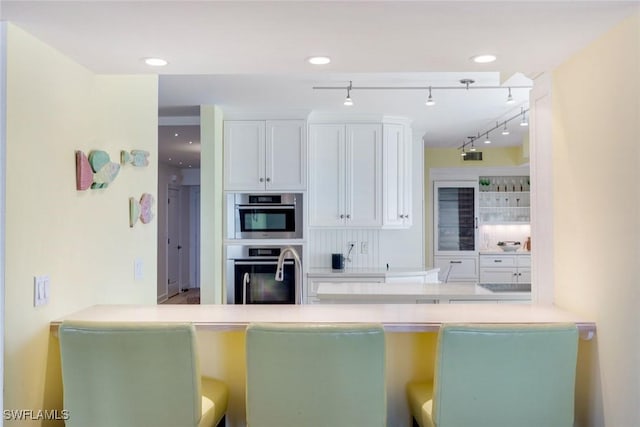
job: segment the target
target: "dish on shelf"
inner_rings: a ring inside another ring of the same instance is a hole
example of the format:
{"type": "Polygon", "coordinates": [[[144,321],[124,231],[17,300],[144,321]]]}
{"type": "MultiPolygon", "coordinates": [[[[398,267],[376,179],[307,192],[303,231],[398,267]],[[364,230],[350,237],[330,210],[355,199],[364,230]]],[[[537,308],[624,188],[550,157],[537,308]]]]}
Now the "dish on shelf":
{"type": "Polygon", "coordinates": [[[503,251],[507,252],[511,252],[515,251],[519,249],[521,245],[520,242],[514,241],[501,241],[497,243],[497,246],[501,248],[503,251]]]}

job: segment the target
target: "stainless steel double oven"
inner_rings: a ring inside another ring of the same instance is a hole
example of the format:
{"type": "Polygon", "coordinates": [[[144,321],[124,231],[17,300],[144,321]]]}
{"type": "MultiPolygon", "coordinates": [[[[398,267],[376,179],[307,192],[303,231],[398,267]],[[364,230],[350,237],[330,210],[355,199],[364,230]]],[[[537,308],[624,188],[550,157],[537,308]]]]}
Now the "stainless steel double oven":
{"type": "Polygon", "coordinates": [[[302,207],[303,195],[300,193],[264,194],[228,193],[226,199],[227,225],[226,268],[227,304],[295,304],[301,301],[301,279],[302,265],[296,265],[294,257],[288,256],[283,259],[283,281],[275,281],[276,268],[279,256],[285,248],[292,247],[302,259],[302,246],[295,241],[302,238],[302,207]],[[291,240],[293,244],[286,244],[286,240],[291,240]]]}

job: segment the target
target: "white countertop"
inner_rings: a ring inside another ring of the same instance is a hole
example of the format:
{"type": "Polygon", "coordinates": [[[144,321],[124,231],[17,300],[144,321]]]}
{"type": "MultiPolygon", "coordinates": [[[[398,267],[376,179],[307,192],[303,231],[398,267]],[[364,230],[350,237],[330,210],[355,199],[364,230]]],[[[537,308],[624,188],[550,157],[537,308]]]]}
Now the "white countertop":
{"type": "Polygon", "coordinates": [[[585,338],[589,338],[596,330],[595,322],[591,319],[549,306],[523,305],[501,305],[498,310],[494,305],[482,305],[463,304],[441,305],[406,304],[326,305],[319,305],[99,305],[90,307],[51,322],[51,329],[55,333],[62,320],[122,322],[190,322],[200,329],[227,330],[242,330],[249,324],[255,322],[300,323],[381,323],[387,331],[398,332],[437,332],[443,323],[575,323],[585,338]]]}
{"type": "Polygon", "coordinates": [[[390,268],[388,271],[385,267],[377,268],[348,268],[348,267],[343,270],[334,270],[330,268],[310,268],[308,271],[307,276],[312,278],[333,277],[396,277],[413,276],[426,275],[430,273],[436,273],[441,269],[437,268],[390,268]]]}
{"type": "Polygon", "coordinates": [[[390,284],[384,283],[338,282],[324,282],[319,283],[316,294],[321,301],[341,302],[354,301],[405,302],[415,302],[421,300],[470,300],[509,300],[513,301],[522,300],[530,300],[530,292],[493,292],[472,283],[448,283],[444,284],[428,283],[394,283],[390,284]]]}

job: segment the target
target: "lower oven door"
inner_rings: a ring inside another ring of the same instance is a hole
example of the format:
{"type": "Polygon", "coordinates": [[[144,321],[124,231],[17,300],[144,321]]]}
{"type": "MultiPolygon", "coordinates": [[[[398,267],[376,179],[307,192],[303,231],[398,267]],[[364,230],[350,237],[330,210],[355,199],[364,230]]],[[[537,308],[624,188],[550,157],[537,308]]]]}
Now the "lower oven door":
{"type": "Polygon", "coordinates": [[[284,279],[281,283],[275,280],[275,276],[277,261],[266,261],[236,260],[234,263],[234,304],[295,304],[296,277],[294,261],[286,260],[284,264],[284,279]]]}

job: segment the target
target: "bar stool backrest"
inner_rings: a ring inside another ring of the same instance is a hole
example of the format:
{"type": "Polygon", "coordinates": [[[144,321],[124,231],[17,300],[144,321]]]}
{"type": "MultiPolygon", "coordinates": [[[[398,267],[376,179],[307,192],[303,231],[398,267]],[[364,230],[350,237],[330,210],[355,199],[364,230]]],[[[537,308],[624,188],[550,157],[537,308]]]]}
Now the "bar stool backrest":
{"type": "Polygon", "coordinates": [[[434,379],[433,420],[437,427],[462,426],[523,427],[527,426],[572,427],[574,417],[574,396],[578,335],[575,325],[526,325],[442,325],[439,336],[434,379]]]}
{"type": "Polygon", "coordinates": [[[70,419],[65,423],[69,427],[96,427],[197,426],[201,416],[201,386],[195,330],[191,324],[159,324],[76,322],[64,322],[59,329],[65,409],[69,411],[70,419]]]}
{"type": "Polygon", "coordinates": [[[381,427],[386,425],[385,359],[385,346],[384,331],[380,325],[363,324],[335,325],[287,324],[251,324],[247,330],[247,421],[249,427],[316,427],[320,426],[381,427]]]}

